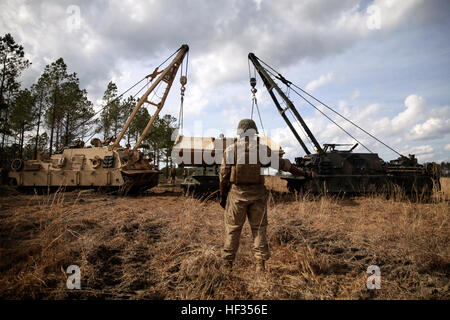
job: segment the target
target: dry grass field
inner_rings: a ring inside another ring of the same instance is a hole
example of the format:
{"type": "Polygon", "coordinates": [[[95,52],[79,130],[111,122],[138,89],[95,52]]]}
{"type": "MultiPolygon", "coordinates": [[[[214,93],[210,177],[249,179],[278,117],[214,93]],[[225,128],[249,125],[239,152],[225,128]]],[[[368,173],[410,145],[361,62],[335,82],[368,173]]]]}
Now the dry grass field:
{"type": "MultiPolygon", "coordinates": [[[[146,195],[137,197],[121,197],[88,191],[34,195],[20,194],[11,189],[1,189],[0,197],[0,299],[292,299],[450,299],[449,203],[441,198],[425,204],[371,197],[343,199],[332,198],[300,199],[274,192],[269,195],[269,234],[272,256],[268,263],[268,271],[260,276],[254,272],[249,225],[245,226],[235,267],[231,273],[223,269],[220,257],[223,240],[223,210],[217,202],[185,198],[176,189],[166,190],[157,187],[146,195]],[[66,268],[70,265],[79,265],[81,270],[81,290],[66,290],[66,268]],[[366,289],[367,269],[371,265],[379,265],[381,272],[381,290],[366,289]]],[[[267,181],[268,188],[283,187],[278,181],[267,181]]],[[[444,184],[448,191],[448,179],[444,184]]]]}
{"type": "Polygon", "coordinates": [[[446,200],[450,200],[450,177],[445,177],[447,178],[441,178],[441,187],[443,195],[446,200]]]}

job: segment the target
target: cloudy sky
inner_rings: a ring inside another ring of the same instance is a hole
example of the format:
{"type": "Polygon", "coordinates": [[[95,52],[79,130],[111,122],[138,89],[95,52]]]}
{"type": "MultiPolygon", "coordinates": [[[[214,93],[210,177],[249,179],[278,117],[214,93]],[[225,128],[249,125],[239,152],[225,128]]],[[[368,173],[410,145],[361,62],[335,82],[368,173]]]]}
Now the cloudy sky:
{"type": "MultiPolygon", "coordinates": [[[[77,72],[82,86],[88,90],[90,98],[98,110],[107,82],[114,80],[122,92],[148,74],[183,43],[190,45],[188,79],[185,103],[184,135],[216,136],[222,132],[229,136],[234,135],[238,119],[250,117],[251,103],[247,54],[252,52],[279,71],[288,79],[311,93],[404,154],[415,153],[421,161],[450,161],[450,18],[450,2],[445,0],[405,0],[273,1],[262,0],[246,1],[171,0],[137,1],[130,0],[68,1],[46,1],[0,0],[0,34],[10,33],[23,46],[33,66],[23,74],[22,84],[27,87],[38,78],[45,65],[63,56],[71,72],[77,72]]],[[[259,78],[257,95],[266,134],[279,143],[291,159],[305,154],[276,110],[259,78]]],[[[320,143],[352,143],[351,139],[312,108],[292,95],[293,101],[320,143]]],[[[386,160],[395,158],[396,154],[340,121],[351,133],[386,160]]],[[[178,79],[162,112],[177,116],[180,102],[178,79]]],[[[361,146],[357,151],[366,152],[361,146]]]]}

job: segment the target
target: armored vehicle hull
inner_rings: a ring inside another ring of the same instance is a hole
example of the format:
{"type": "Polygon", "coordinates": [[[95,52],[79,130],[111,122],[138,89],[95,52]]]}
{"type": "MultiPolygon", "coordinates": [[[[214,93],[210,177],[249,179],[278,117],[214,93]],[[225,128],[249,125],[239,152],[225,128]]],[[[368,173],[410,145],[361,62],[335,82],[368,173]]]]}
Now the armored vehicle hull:
{"type": "Polygon", "coordinates": [[[181,186],[185,194],[185,195],[202,196],[204,197],[213,196],[218,193],[219,187],[219,183],[218,166],[216,166],[201,168],[196,168],[194,172],[189,176],[181,183],[181,186]]]}
{"type": "Polygon", "coordinates": [[[115,148],[111,146],[104,146],[100,147],[76,148],[67,148],[61,154],[57,154],[47,157],[41,154],[37,160],[24,161],[17,159],[12,163],[9,175],[10,183],[23,189],[46,188],[101,188],[113,189],[125,194],[143,191],[158,184],[159,171],[144,156],[141,152],[122,148],[115,148]]]}
{"type": "Polygon", "coordinates": [[[297,166],[307,172],[306,177],[298,177],[290,176],[281,178],[287,181],[288,190],[305,193],[356,194],[379,193],[391,194],[400,191],[408,195],[414,195],[425,198],[430,196],[434,188],[440,189],[438,170],[434,165],[419,165],[413,155],[409,158],[401,157],[388,163],[379,158],[376,153],[354,153],[346,151],[332,151],[319,154],[314,154],[296,159],[297,166]]]}
{"type": "MultiPolygon", "coordinates": [[[[194,172],[184,180],[181,186],[187,195],[207,197],[213,194],[218,194],[219,188],[219,169],[223,159],[223,154],[227,147],[233,144],[237,138],[227,138],[223,136],[219,138],[197,137],[192,137],[178,136],[175,141],[172,153],[174,162],[180,166],[195,168],[194,172]]],[[[270,147],[271,150],[277,150],[280,155],[284,153],[279,145],[274,141],[268,137],[262,136],[260,142],[270,147]]],[[[265,166],[267,167],[271,165],[270,161],[265,166]]]]}

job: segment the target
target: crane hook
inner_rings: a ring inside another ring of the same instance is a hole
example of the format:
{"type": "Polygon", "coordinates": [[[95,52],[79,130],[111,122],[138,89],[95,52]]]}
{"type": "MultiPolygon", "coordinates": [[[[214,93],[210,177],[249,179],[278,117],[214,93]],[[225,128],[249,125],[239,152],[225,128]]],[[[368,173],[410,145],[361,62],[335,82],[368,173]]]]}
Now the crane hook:
{"type": "Polygon", "coordinates": [[[185,76],[181,76],[180,79],[180,83],[183,87],[184,86],[187,84],[187,77],[185,76]]]}

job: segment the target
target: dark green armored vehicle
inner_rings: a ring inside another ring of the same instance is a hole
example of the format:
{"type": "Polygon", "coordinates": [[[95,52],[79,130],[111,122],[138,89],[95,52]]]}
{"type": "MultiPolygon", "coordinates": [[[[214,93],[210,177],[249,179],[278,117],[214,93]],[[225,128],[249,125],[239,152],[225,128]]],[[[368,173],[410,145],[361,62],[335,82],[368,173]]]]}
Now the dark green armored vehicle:
{"type": "Polygon", "coordinates": [[[433,164],[418,165],[416,158],[412,155],[408,157],[402,156],[386,164],[376,153],[353,153],[352,148],[348,150],[335,150],[336,144],[329,144],[324,146],[323,152],[296,158],[296,165],[309,173],[309,177],[302,177],[290,176],[281,178],[287,181],[288,190],[293,191],[315,193],[342,193],[349,194],[372,193],[383,193],[392,194],[401,190],[406,193],[426,197],[430,195],[434,188],[440,189],[438,168],[433,164]]]}
{"type": "Polygon", "coordinates": [[[391,194],[399,191],[409,195],[414,195],[425,198],[431,195],[432,191],[440,189],[439,171],[437,165],[433,163],[419,165],[414,155],[405,156],[400,153],[312,95],[285,78],[278,72],[251,53],[247,56],[255,68],[255,76],[250,78],[253,94],[256,94],[256,72],[259,74],[277,109],[304,151],[306,155],[295,159],[296,166],[304,171],[305,176],[288,176],[281,178],[287,180],[287,185],[290,190],[307,193],[330,193],[334,194],[371,193],[384,193],[391,194]],[[325,144],[321,146],[297,110],[290,98],[289,94],[295,94],[302,99],[303,105],[309,105],[357,142],[354,146],[347,150],[337,150],[336,148],[347,144],[325,144]],[[398,159],[386,162],[379,158],[378,154],[373,152],[346,129],[323,111],[326,109],[331,112],[370,137],[399,155],[398,159]],[[359,145],[364,147],[369,153],[354,153],[353,150],[359,145]],[[277,83],[277,80],[287,87],[282,91],[277,83]],[[288,118],[288,114],[295,119],[294,123],[288,118]],[[315,152],[311,152],[307,143],[311,145],[315,152]],[[303,133],[303,140],[299,133],[303,133]]]}
{"type": "Polygon", "coordinates": [[[217,196],[219,188],[219,176],[218,174],[219,168],[218,164],[213,166],[194,168],[189,169],[192,173],[185,178],[185,180],[180,184],[185,194],[185,195],[199,197],[213,197],[217,196]]]}
{"type": "Polygon", "coordinates": [[[324,146],[322,153],[311,154],[304,157],[296,158],[296,165],[310,174],[306,177],[289,176],[281,178],[287,180],[287,186],[290,191],[297,191],[315,193],[334,193],[338,192],[349,193],[373,192],[382,190],[386,185],[386,177],[383,160],[379,158],[377,154],[359,153],[352,153],[353,148],[346,150],[336,150],[336,144],[328,144],[324,146]]]}

